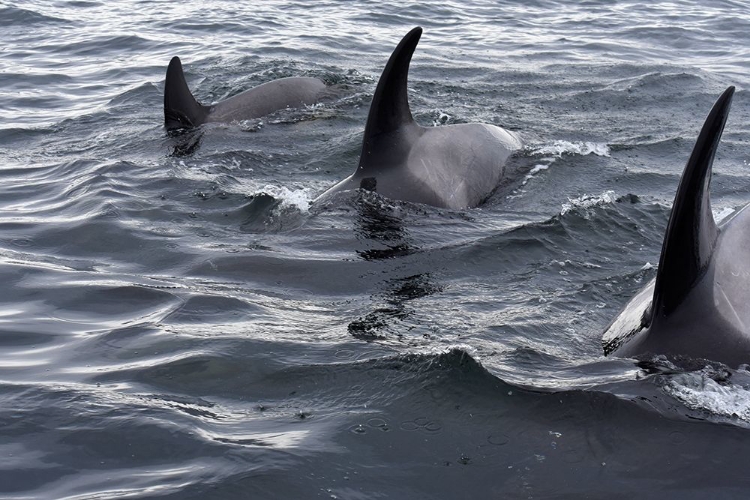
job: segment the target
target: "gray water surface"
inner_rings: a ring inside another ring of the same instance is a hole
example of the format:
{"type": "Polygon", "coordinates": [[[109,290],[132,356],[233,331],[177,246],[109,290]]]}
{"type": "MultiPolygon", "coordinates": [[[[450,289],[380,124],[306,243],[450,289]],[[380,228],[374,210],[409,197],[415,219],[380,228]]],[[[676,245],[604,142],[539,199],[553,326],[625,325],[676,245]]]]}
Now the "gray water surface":
{"type": "Polygon", "coordinates": [[[729,84],[738,89],[714,169],[712,201],[717,216],[726,216],[750,200],[750,76],[750,10],[744,2],[373,2],[165,2],[32,1],[0,3],[0,415],[0,496],[13,499],[216,498],[434,499],[439,498],[747,498],[750,485],[745,466],[750,456],[750,375],[697,361],[693,370],[649,369],[628,360],[602,357],[601,332],[628,299],[655,275],[663,234],[681,171],[712,103],[729,84]],[[492,123],[520,133],[527,144],[492,197],[479,208],[451,212],[357,193],[314,207],[310,200],[355,169],[371,96],[387,59],[400,38],[417,24],[425,30],[412,62],[409,89],[413,115],[423,126],[475,122],[492,123]],[[173,55],[181,56],[192,91],[206,104],[284,76],[318,76],[337,89],[335,98],[324,104],[170,136],[163,128],[162,98],[165,67],[173,55]]]}

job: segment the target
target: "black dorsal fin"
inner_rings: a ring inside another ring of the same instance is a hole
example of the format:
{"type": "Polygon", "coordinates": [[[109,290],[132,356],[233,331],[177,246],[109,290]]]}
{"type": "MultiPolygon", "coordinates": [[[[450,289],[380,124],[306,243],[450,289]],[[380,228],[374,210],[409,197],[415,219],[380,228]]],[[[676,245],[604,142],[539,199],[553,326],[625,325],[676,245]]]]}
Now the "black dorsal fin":
{"type": "Polygon", "coordinates": [[[729,87],[717,100],[705,121],[681,178],[666,231],[655,285],[652,318],[668,316],[682,301],[690,290],[705,271],[710,261],[718,235],[718,231],[711,209],[709,189],[710,185],[712,166],[729,112],[735,87],[729,87]]]}
{"type": "Polygon", "coordinates": [[[362,153],[360,159],[360,166],[364,165],[372,152],[374,144],[379,136],[391,133],[406,125],[414,124],[408,101],[407,84],[409,67],[412,56],[422,34],[422,27],[416,27],[403,37],[386,64],[375,91],[370,108],[364,134],[362,153]]]}
{"type": "Polygon", "coordinates": [[[164,100],[165,128],[170,129],[195,127],[204,122],[208,114],[209,108],[198,103],[190,91],[185,79],[181,62],[178,57],[173,57],[167,69],[165,85],[164,100]]]}

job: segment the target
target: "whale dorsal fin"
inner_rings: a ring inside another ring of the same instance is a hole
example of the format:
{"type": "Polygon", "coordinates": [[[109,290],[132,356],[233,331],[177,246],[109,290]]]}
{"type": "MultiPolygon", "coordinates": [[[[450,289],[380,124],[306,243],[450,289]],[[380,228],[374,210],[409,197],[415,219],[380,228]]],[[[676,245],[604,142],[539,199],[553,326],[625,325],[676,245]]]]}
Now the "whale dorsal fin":
{"type": "Polygon", "coordinates": [[[735,87],[729,87],[717,100],[705,121],[684,171],[680,181],[665,235],[654,291],[652,319],[662,316],[667,316],[678,306],[705,271],[710,261],[718,235],[718,231],[711,209],[709,189],[713,162],[729,112],[735,87]]]}
{"type": "Polygon", "coordinates": [[[362,151],[360,159],[360,168],[364,168],[371,154],[377,153],[375,145],[381,136],[395,132],[403,127],[414,123],[409,106],[407,90],[408,71],[411,59],[422,33],[422,28],[416,27],[403,37],[389,59],[379,81],[374,94],[369,112],[364,134],[362,151]]]}
{"type": "Polygon", "coordinates": [[[199,104],[190,91],[185,79],[181,62],[178,57],[173,57],[167,69],[165,85],[164,100],[165,128],[170,129],[195,127],[204,122],[210,108],[199,104]]]}

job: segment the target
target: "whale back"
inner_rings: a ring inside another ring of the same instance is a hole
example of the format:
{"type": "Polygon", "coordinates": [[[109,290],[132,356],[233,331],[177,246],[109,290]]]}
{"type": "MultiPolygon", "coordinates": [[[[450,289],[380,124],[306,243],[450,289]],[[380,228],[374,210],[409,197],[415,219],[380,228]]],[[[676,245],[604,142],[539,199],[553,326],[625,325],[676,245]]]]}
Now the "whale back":
{"type": "Polygon", "coordinates": [[[712,359],[735,366],[750,361],[750,282],[748,250],[750,243],[750,211],[743,209],[719,228],[714,220],[710,200],[710,186],[712,166],[728,116],[735,87],[729,87],[718,99],[705,121],[679,183],[664,239],[656,278],[632,299],[607,328],[602,339],[605,353],[621,356],[636,356],[649,353],[712,359]]]}

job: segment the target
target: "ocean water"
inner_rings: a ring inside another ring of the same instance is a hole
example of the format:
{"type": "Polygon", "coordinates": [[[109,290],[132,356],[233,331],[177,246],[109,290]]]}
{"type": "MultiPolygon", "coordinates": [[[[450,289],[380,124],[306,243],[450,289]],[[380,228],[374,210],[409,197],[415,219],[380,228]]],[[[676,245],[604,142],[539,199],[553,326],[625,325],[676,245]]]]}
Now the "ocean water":
{"type": "Polygon", "coordinates": [[[750,484],[744,465],[750,457],[750,373],[696,360],[692,369],[603,357],[600,334],[629,298],[654,275],[677,182],[704,118],[718,95],[731,84],[738,89],[714,168],[712,203],[721,218],[750,202],[750,8],[743,2],[487,2],[346,2],[48,1],[0,2],[0,424],[0,497],[9,499],[218,498],[434,499],[439,498],[747,498],[750,484]],[[355,169],[371,96],[384,65],[399,39],[416,25],[425,30],[412,62],[409,87],[412,112],[422,126],[489,122],[517,132],[525,143],[496,192],[481,207],[454,211],[396,202],[361,192],[316,205],[311,200],[355,169]],[[189,84],[201,102],[214,102],[283,76],[316,76],[337,89],[336,98],[319,105],[170,136],[163,128],[162,100],[165,68],[175,54],[182,58],[189,84]]]}

